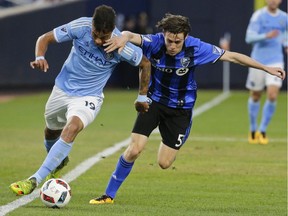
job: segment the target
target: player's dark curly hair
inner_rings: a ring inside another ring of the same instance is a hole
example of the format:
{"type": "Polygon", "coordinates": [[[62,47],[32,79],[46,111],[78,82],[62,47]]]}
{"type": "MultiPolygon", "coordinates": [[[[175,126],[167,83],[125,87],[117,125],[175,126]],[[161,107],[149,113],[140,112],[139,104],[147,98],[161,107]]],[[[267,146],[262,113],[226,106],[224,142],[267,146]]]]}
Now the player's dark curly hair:
{"type": "Polygon", "coordinates": [[[106,5],[103,5],[96,7],[93,15],[93,25],[96,31],[106,33],[111,32],[114,30],[115,26],[116,13],[112,7],[106,5]]]}
{"type": "Polygon", "coordinates": [[[189,32],[190,32],[191,28],[189,20],[189,19],[190,18],[179,15],[174,15],[170,13],[166,13],[164,17],[157,23],[156,27],[163,30],[165,32],[170,32],[176,34],[180,33],[184,33],[185,38],[189,32]]]}

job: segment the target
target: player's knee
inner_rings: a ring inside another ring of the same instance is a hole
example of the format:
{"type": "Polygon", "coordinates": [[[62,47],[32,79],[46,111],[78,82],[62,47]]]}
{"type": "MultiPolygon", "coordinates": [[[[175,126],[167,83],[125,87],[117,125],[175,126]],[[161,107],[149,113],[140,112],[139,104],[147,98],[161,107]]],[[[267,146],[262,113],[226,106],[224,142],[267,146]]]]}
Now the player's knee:
{"type": "Polygon", "coordinates": [[[173,162],[172,162],[168,160],[158,160],[158,165],[163,169],[167,169],[171,166],[173,162]]]}
{"type": "Polygon", "coordinates": [[[275,102],[277,99],[277,94],[275,93],[269,93],[268,96],[268,100],[272,102],[275,102]]]}
{"type": "Polygon", "coordinates": [[[129,148],[126,155],[128,156],[126,157],[130,160],[134,160],[133,161],[137,159],[141,153],[141,150],[136,147],[132,147],[134,148],[129,148]]]}
{"type": "Polygon", "coordinates": [[[254,102],[258,102],[260,100],[261,96],[261,92],[255,91],[257,92],[251,92],[251,97],[254,102]]]}
{"type": "Polygon", "coordinates": [[[70,132],[75,134],[76,133],[77,133],[82,130],[83,127],[81,125],[75,124],[69,124],[68,127],[67,127],[70,132]]]}
{"type": "Polygon", "coordinates": [[[75,124],[70,124],[72,123],[68,124],[64,127],[64,128],[62,132],[61,137],[64,141],[68,143],[73,142],[76,137],[78,134],[83,128],[81,125],[75,124]]]}
{"type": "Polygon", "coordinates": [[[124,153],[125,158],[129,161],[134,161],[138,158],[142,151],[135,143],[134,145],[130,145],[126,150],[124,153]]]}

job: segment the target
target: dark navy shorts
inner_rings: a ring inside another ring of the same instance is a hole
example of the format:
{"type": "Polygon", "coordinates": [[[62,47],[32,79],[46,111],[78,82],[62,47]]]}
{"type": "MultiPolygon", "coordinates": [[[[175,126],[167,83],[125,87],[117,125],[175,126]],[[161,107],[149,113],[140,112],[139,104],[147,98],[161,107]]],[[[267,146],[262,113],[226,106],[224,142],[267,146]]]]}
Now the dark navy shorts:
{"type": "Polygon", "coordinates": [[[185,142],[189,135],[191,129],[192,123],[192,109],[185,109],[171,108],[154,101],[150,105],[148,112],[144,113],[139,113],[135,122],[134,127],[132,131],[134,133],[141,134],[149,137],[152,131],[158,126],[162,138],[162,142],[166,145],[172,148],[177,150],[181,148],[181,147],[185,142]]]}

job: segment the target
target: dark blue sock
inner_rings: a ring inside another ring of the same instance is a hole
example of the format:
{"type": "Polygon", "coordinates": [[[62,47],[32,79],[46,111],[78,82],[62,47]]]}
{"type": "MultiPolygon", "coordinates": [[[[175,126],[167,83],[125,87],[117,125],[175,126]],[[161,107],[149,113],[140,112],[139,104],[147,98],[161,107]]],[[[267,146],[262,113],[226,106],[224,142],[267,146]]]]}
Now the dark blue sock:
{"type": "Polygon", "coordinates": [[[121,155],[116,166],[116,170],[113,173],[106,189],[106,195],[111,196],[109,197],[115,198],[117,192],[119,188],[129,174],[132,169],[134,162],[127,162],[123,157],[123,155],[121,155]]]}

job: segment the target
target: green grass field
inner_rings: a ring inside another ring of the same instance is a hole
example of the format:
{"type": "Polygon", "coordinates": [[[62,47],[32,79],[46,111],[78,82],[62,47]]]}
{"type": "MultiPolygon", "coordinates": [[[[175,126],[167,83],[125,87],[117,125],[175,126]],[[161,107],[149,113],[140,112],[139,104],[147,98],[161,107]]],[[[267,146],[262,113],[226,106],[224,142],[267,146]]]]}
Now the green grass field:
{"type": "MultiPolygon", "coordinates": [[[[194,118],[190,137],[179,153],[173,167],[166,170],[161,170],[156,163],[160,138],[159,134],[151,135],[150,140],[141,156],[137,161],[130,175],[120,189],[114,204],[110,205],[93,206],[88,204],[90,199],[103,194],[108,180],[120,155],[124,149],[102,160],[78,178],[70,183],[72,190],[72,198],[69,204],[63,209],[48,209],[38,199],[9,213],[8,215],[44,216],[49,215],[74,215],[147,216],[201,215],[206,216],[257,215],[262,216],[287,215],[287,92],[282,92],[278,101],[277,111],[268,129],[268,134],[271,140],[268,146],[252,145],[247,144],[248,127],[247,104],[248,91],[233,91],[230,97],[221,104],[194,118]]],[[[32,95],[17,97],[10,101],[0,103],[0,144],[1,148],[0,155],[1,160],[0,179],[0,207],[18,199],[8,188],[11,183],[28,177],[38,169],[46,154],[44,149],[43,140],[44,119],[43,115],[45,103],[50,93],[40,93],[32,95]]],[[[136,115],[133,105],[137,92],[133,90],[108,90],[102,109],[94,122],[78,136],[70,155],[71,160],[64,172],[69,172],[81,162],[110,146],[129,137],[136,115]]],[[[221,91],[207,91],[199,90],[196,108],[218,95],[221,91]]]]}

